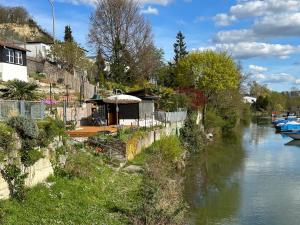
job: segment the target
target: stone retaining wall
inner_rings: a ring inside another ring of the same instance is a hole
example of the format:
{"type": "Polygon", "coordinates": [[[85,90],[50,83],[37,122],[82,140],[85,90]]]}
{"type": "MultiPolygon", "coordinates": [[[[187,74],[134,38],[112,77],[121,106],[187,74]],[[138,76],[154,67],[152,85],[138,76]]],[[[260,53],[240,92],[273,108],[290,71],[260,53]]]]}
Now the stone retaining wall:
{"type": "Polygon", "coordinates": [[[179,130],[184,126],[184,122],[176,122],[178,123],[174,123],[170,124],[166,127],[152,131],[151,131],[142,137],[134,137],[126,142],[126,158],[128,161],[133,160],[135,156],[139,154],[144,149],[149,147],[156,141],[157,141],[166,136],[175,135],[179,135],[179,130]]]}

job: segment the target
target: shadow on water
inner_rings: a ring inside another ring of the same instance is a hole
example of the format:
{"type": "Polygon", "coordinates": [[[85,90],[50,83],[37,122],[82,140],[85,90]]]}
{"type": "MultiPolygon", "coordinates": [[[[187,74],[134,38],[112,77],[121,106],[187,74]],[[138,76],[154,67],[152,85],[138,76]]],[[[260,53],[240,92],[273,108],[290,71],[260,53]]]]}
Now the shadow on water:
{"type": "Polygon", "coordinates": [[[205,224],[216,224],[225,219],[230,218],[235,214],[239,207],[240,197],[240,189],[238,179],[245,155],[242,140],[243,128],[233,133],[228,134],[209,146],[202,152],[196,154],[191,157],[190,163],[187,169],[186,182],[186,198],[190,205],[190,216],[191,220],[190,223],[200,225],[205,224]]]}

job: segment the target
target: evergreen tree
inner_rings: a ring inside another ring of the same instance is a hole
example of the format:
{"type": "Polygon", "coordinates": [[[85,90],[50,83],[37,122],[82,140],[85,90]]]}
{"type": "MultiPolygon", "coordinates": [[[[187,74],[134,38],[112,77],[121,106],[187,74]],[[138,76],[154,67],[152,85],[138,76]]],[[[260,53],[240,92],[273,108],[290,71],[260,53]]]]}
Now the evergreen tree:
{"type": "Polygon", "coordinates": [[[185,57],[188,53],[188,51],[186,49],[186,44],[184,40],[185,38],[182,32],[180,30],[177,34],[176,39],[176,43],[174,45],[174,54],[175,52],[174,60],[176,64],[177,64],[179,60],[185,57]]]}
{"type": "Polygon", "coordinates": [[[70,26],[68,25],[69,26],[65,26],[65,30],[64,41],[67,42],[73,42],[74,40],[72,35],[72,31],[70,26]]]}

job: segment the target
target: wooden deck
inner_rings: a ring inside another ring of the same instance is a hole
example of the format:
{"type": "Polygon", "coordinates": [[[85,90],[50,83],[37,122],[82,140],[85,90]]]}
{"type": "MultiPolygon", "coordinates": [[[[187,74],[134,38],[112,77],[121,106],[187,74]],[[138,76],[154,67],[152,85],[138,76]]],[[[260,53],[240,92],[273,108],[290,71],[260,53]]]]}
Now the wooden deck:
{"type": "Polygon", "coordinates": [[[74,130],[70,131],[67,132],[68,135],[72,137],[88,137],[93,136],[99,133],[103,132],[116,133],[117,131],[117,127],[115,126],[82,126],[74,130]]]}

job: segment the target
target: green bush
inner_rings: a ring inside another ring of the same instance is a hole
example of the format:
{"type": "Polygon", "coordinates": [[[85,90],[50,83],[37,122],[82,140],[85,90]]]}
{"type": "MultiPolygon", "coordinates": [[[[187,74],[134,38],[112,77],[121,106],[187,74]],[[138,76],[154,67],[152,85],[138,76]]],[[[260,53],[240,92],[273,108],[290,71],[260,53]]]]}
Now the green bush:
{"type": "Polygon", "coordinates": [[[0,153],[2,149],[3,150],[6,152],[10,151],[14,146],[13,129],[7,125],[3,123],[0,123],[0,153]]]}
{"type": "Polygon", "coordinates": [[[162,155],[163,159],[169,162],[174,162],[180,159],[181,156],[183,152],[184,151],[180,141],[177,136],[168,136],[170,137],[165,137],[161,139],[161,140],[154,143],[151,148],[154,153],[155,154],[159,153],[162,155]]]}
{"type": "Polygon", "coordinates": [[[43,120],[38,122],[37,124],[39,129],[39,145],[42,147],[46,147],[52,142],[54,138],[58,136],[60,137],[64,135],[65,133],[65,127],[64,122],[58,119],[54,119],[50,117],[48,117],[43,120]]]}
{"type": "Polygon", "coordinates": [[[205,117],[205,127],[206,129],[215,128],[222,128],[225,124],[225,122],[221,116],[217,115],[217,113],[215,111],[211,110],[207,110],[205,117]]]}
{"type": "Polygon", "coordinates": [[[180,130],[180,138],[189,152],[196,152],[200,151],[203,147],[204,140],[203,137],[203,133],[200,126],[196,124],[196,114],[191,112],[188,112],[187,121],[186,119],[184,127],[180,130]]]}
{"type": "Polygon", "coordinates": [[[11,197],[16,199],[19,201],[23,201],[25,197],[25,179],[27,175],[26,174],[22,174],[21,169],[14,164],[8,164],[10,165],[6,165],[2,171],[1,169],[1,174],[8,184],[10,192],[11,197]]]}
{"type": "Polygon", "coordinates": [[[19,116],[15,117],[13,117],[8,120],[8,125],[13,128],[14,128],[21,138],[27,138],[34,139],[38,138],[38,127],[35,121],[34,120],[19,116]]]}
{"type": "Polygon", "coordinates": [[[33,165],[35,163],[40,159],[43,157],[43,153],[36,149],[32,149],[25,151],[21,151],[21,161],[24,165],[24,166],[28,167],[33,165]]]}

